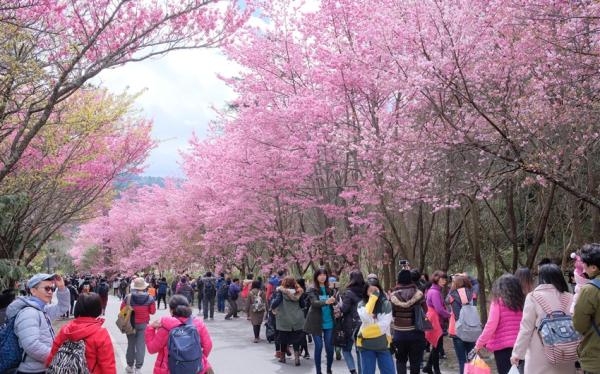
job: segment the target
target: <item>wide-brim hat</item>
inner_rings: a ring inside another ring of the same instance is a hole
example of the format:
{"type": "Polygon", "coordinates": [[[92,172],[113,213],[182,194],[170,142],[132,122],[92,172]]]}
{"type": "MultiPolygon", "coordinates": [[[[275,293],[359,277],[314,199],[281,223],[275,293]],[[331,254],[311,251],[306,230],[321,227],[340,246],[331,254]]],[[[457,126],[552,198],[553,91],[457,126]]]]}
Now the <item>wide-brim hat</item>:
{"type": "Polygon", "coordinates": [[[145,290],[149,285],[143,278],[139,277],[133,280],[131,287],[131,289],[140,290],[145,290]]]}

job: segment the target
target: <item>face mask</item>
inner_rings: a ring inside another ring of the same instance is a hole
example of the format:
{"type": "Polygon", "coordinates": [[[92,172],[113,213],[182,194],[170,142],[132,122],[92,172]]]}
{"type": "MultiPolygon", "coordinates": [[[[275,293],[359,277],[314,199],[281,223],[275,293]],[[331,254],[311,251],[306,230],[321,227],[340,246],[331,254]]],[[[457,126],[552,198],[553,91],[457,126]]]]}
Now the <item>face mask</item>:
{"type": "Polygon", "coordinates": [[[293,295],[297,292],[296,291],[295,289],[288,289],[286,290],[290,293],[289,294],[293,295]]]}

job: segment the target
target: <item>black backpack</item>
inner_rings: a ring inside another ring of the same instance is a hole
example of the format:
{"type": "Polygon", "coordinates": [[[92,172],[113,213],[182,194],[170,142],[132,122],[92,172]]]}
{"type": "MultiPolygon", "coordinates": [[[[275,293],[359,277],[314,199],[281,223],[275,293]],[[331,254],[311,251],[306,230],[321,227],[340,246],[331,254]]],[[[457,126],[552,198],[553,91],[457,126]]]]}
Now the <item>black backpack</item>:
{"type": "Polygon", "coordinates": [[[203,281],[204,296],[209,297],[207,298],[212,298],[216,296],[216,285],[214,281],[214,280],[209,278],[204,280],[203,281]]]}

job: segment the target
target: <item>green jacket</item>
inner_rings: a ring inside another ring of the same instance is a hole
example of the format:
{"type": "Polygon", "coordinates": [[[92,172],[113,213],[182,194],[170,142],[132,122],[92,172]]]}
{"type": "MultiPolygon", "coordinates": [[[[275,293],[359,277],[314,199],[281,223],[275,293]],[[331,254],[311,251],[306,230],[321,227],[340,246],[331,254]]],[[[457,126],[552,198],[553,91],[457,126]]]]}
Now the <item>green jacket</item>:
{"type": "Polygon", "coordinates": [[[299,296],[295,295],[292,296],[282,291],[282,301],[276,309],[276,329],[280,331],[302,331],[304,324],[304,313],[300,305],[299,296]]]}
{"type": "MultiPolygon", "coordinates": [[[[574,328],[583,335],[583,339],[579,347],[579,359],[581,366],[585,371],[595,373],[600,373],[600,336],[593,326],[591,321],[595,321],[597,327],[600,323],[600,289],[590,283],[583,286],[579,292],[578,298],[574,309],[573,320],[574,328]]],[[[597,274],[596,279],[600,278],[597,274]]]]}

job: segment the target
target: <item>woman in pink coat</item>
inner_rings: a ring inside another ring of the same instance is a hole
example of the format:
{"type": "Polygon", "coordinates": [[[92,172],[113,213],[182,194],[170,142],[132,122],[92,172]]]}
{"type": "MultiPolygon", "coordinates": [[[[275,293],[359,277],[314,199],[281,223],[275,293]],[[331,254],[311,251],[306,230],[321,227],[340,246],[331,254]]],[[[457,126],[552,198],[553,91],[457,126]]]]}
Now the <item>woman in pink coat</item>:
{"type": "Polygon", "coordinates": [[[484,347],[489,351],[494,353],[496,365],[499,374],[507,374],[511,368],[511,364],[510,360],[513,348],[519,332],[522,317],[525,298],[519,279],[513,275],[505,274],[495,281],[492,290],[492,299],[488,319],[482,333],[475,344],[476,351],[480,350],[484,347]]]}
{"type": "MultiPolygon", "coordinates": [[[[185,323],[189,319],[192,314],[192,310],[187,299],[181,295],[175,295],[170,299],[169,306],[172,317],[164,317],[159,321],[153,321],[145,332],[145,341],[149,354],[159,353],[154,368],[153,374],[169,374],[168,361],[168,345],[169,333],[172,329],[185,323]]],[[[196,374],[209,374],[213,373],[212,369],[208,361],[208,356],[212,349],[212,341],[210,336],[206,327],[201,319],[194,318],[193,322],[197,329],[200,338],[202,349],[202,364],[203,370],[196,374]]]]}
{"type": "Polygon", "coordinates": [[[525,369],[524,374],[576,374],[575,361],[567,363],[554,365],[547,358],[537,329],[541,321],[546,315],[540,303],[548,304],[548,309],[552,311],[563,311],[568,315],[573,296],[569,291],[563,275],[559,267],[553,264],[548,264],[541,267],[539,271],[539,285],[526,297],[520,329],[512,354],[511,361],[512,365],[518,365],[520,360],[525,360],[525,369]]]}

